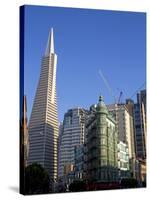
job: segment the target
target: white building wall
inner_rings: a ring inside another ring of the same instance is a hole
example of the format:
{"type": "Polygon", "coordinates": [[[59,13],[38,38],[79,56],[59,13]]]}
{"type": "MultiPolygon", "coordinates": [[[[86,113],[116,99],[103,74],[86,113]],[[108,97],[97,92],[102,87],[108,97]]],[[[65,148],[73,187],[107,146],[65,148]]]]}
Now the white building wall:
{"type": "Polygon", "coordinates": [[[130,130],[134,127],[131,127],[130,120],[131,117],[124,104],[116,105],[118,104],[111,104],[113,105],[108,105],[107,107],[109,111],[110,112],[114,115],[116,120],[117,124],[118,131],[119,141],[125,142],[128,146],[129,152],[129,158],[132,158],[134,154],[132,146],[132,138],[133,130],[130,130]]]}

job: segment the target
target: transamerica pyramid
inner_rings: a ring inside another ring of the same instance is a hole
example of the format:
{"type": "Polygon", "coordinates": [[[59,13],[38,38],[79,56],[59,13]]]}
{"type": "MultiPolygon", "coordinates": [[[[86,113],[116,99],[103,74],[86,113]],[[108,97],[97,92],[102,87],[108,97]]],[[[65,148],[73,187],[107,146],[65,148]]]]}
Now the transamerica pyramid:
{"type": "Polygon", "coordinates": [[[56,76],[57,56],[54,51],[54,39],[53,30],[52,28],[49,34],[46,50],[45,54],[42,60],[40,76],[33,105],[29,123],[29,142],[30,140],[28,165],[29,165],[35,162],[41,164],[47,171],[49,173],[50,179],[53,182],[57,177],[57,154],[58,132],[58,128],[59,130],[58,123],[57,103],[56,92],[56,76]]]}

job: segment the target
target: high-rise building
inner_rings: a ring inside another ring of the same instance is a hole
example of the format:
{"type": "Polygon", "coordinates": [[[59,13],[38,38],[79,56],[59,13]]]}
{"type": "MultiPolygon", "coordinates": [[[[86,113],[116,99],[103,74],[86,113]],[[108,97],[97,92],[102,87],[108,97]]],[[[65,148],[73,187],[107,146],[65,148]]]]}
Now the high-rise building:
{"type": "Polygon", "coordinates": [[[113,182],[118,180],[118,160],[117,145],[118,137],[116,129],[116,123],[112,116],[110,115],[106,106],[104,103],[103,98],[101,95],[99,98],[99,102],[96,107],[96,112],[92,114],[86,125],[86,133],[87,131],[86,138],[87,136],[86,143],[86,155],[87,153],[86,163],[87,167],[86,168],[86,177],[88,181],[101,182],[113,182]]]}
{"type": "Polygon", "coordinates": [[[55,54],[54,47],[53,29],[51,29],[48,40],[46,49],[45,54],[42,60],[40,76],[33,105],[29,123],[29,136],[30,146],[28,164],[32,164],[32,163],[36,162],[42,165],[46,169],[49,174],[51,183],[55,181],[57,177],[57,156],[58,134],[59,130],[58,123],[57,104],[56,93],[56,75],[57,55],[55,54]]]}
{"type": "Polygon", "coordinates": [[[58,140],[60,141],[59,145],[59,170],[58,175],[59,177],[63,177],[64,175],[64,170],[66,166],[75,164],[75,147],[79,145],[84,143],[85,132],[85,128],[86,112],[84,109],[80,108],[75,108],[68,110],[68,111],[64,116],[62,132],[60,135],[61,138],[58,140]]]}
{"type": "Polygon", "coordinates": [[[59,125],[59,130],[58,143],[58,167],[57,165],[58,169],[58,178],[59,176],[60,168],[60,164],[61,154],[60,147],[62,138],[63,128],[63,124],[61,121],[59,125]]]}
{"type": "Polygon", "coordinates": [[[129,152],[130,171],[132,176],[134,176],[135,173],[134,170],[135,167],[134,166],[135,155],[134,134],[133,121],[133,117],[130,113],[128,109],[125,104],[111,104],[113,105],[108,105],[107,107],[109,111],[113,116],[115,119],[117,124],[118,136],[118,142],[120,142],[120,141],[126,144],[129,152]]]}
{"type": "Polygon", "coordinates": [[[129,114],[130,127],[131,137],[130,137],[132,149],[132,157],[135,158],[135,130],[134,126],[135,128],[134,119],[134,101],[130,99],[127,99],[126,102],[125,107],[127,110],[129,114]]]}
{"type": "Polygon", "coordinates": [[[138,103],[134,104],[134,117],[135,135],[135,141],[136,157],[141,159],[145,159],[146,157],[146,128],[147,124],[146,113],[146,90],[139,91],[141,92],[137,94],[137,102],[138,103]]]}

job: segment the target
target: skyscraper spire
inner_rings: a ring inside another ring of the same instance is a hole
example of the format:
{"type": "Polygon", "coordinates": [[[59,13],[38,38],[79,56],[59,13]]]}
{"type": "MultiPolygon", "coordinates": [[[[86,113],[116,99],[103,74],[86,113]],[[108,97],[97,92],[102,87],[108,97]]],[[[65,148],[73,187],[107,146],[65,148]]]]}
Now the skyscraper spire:
{"type": "Polygon", "coordinates": [[[47,46],[44,57],[43,57],[41,65],[41,71],[34,101],[30,118],[29,125],[29,139],[30,143],[28,163],[29,165],[35,162],[40,164],[48,171],[50,179],[53,183],[57,177],[57,150],[58,128],[59,130],[58,123],[57,103],[56,92],[56,76],[57,60],[57,56],[54,52],[54,48],[53,29],[51,29],[48,40],[47,46]]]}
{"type": "Polygon", "coordinates": [[[54,39],[53,32],[53,28],[51,28],[51,30],[49,34],[47,45],[45,53],[45,56],[49,56],[50,53],[54,53],[54,39]]]}

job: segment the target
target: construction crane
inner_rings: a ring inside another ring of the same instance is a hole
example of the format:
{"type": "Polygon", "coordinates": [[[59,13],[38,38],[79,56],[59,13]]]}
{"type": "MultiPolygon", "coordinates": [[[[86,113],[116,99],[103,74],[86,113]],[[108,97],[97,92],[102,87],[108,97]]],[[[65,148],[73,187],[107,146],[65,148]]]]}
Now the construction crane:
{"type": "MultiPolygon", "coordinates": [[[[98,72],[103,81],[109,92],[111,96],[114,100],[115,103],[120,104],[121,102],[121,98],[123,95],[123,91],[120,91],[119,97],[117,99],[116,97],[112,91],[112,90],[109,83],[108,82],[106,78],[100,69],[99,70],[98,72]]],[[[145,82],[131,95],[130,99],[134,96],[135,96],[138,91],[142,88],[143,88],[144,85],[145,87],[146,82],[145,82]]]]}
{"type": "Polygon", "coordinates": [[[118,102],[116,103],[120,104],[121,102],[121,98],[123,94],[122,90],[121,92],[120,90],[119,99],[118,97],[118,102]]]}
{"type": "Polygon", "coordinates": [[[137,94],[137,92],[143,88],[144,85],[145,87],[146,82],[145,82],[132,94],[130,98],[131,98],[137,94]]]}

